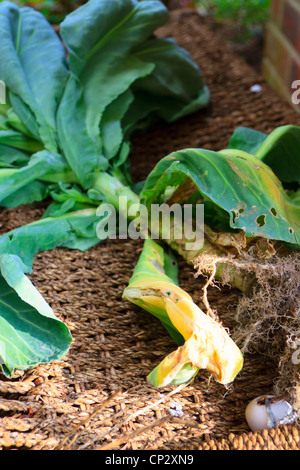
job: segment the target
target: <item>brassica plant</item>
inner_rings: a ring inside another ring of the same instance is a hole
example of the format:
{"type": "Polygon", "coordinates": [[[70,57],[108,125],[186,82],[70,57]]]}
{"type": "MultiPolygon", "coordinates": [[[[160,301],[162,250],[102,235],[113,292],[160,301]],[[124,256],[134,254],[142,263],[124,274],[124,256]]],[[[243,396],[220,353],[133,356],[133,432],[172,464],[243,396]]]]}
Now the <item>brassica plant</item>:
{"type": "MultiPolygon", "coordinates": [[[[276,243],[288,250],[298,250],[300,245],[299,166],[300,127],[284,125],[267,135],[252,129],[239,128],[233,133],[227,149],[218,152],[202,149],[176,149],[157,164],[138,188],[132,184],[129,163],[131,139],[134,132],[144,130],[155,121],[162,120],[168,123],[201,109],[209,103],[210,95],[200,70],[187,52],[172,39],[162,39],[155,36],[155,30],[167,21],[167,9],[158,0],[91,0],[65,18],[60,29],[61,40],[41,14],[28,7],[21,8],[6,0],[0,4],[0,78],[7,88],[7,103],[0,106],[0,206],[10,207],[50,198],[50,202],[41,219],[0,236],[0,355],[3,372],[9,376],[16,368],[25,369],[39,363],[57,359],[66,354],[72,339],[67,327],[59,320],[25,275],[31,272],[36,253],[56,247],[85,250],[101,242],[97,228],[100,218],[98,209],[107,202],[120,212],[120,196],[127,196],[128,207],[141,204],[148,209],[152,204],[201,202],[205,208],[204,245],[195,252],[186,249],[184,241],[169,237],[163,241],[192,264],[198,257],[217,256],[216,277],[221,280],[229,273],[230,285],[246,290],[249,283],[227,265],[232,256],[255,246],[265,256],[276,243]]],[[[124,296],[157,316],[180,347],[150,374],[151,382],[158,385],[185,381],[206,366],[222,384],[232,380],[243,364],[240,352],[220,327],[209,319],[179,287],[173,269],[166,265],[157,273],[157,266],[170,260],[159,241],[152,245],[147,232],[144,251],[124,296]],[[202,351],[200,337],[212,333],[208,351],[202,351]],[[154,289],[152,275],[158,280],[163,291],[154,289]],[[220,352],[221,340],[228,354],[223,357],[220,352]],[[176,294],[173,300],[164,295],[169,291],[176,294]],[[139,286],[132,286],[138,276],[139,286]]]]}
{"type": "Polygon", "coordinates": [[[132,202],[139,200],[132,187],[128,161],[132,132],[145,129],[156,120],[172,121],[207,106],[210,96],[200,70],[186,51],[179,47],[173,39],[160,39],[155,36],[155,30],[168,20],[168,11],[160,1],[114,0],[91,0],[65,18],[60,27],[61,40],[42,14],[29,7],[20,8],[14,3],[5,1],[0,3],[0,79],[6,86],[6,104],[0,105],[0,204],[4,207],[15,207],[50,197],[51,201],[41,220],[0,237],[0,265],[2,286],[0,300],[0,353],[3,372],[9,375],[16,368],[26,368],[38,363],[56,359],[65,354],[70,344],[71,336],[67,329],[54,315],[29,282],[26,274],[31,272],[35,253],[57,246],[85,250],[99,242],[96,232],[98,206],[103,202],[117,199],[119,195],[126,194],[132,202]]]}

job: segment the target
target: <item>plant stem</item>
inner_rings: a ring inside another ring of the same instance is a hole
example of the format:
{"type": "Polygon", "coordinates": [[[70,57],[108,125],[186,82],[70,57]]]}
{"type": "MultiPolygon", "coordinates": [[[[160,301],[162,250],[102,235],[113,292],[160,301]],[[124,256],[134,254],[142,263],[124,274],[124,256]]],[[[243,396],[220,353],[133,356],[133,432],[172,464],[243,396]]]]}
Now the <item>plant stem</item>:
{"type": "Polygon", "coordinates": [[[127,208],[134,204],[139,204],[140,200],[139,196],[128,186],[121,183],[119,179],[105,172],[100,172],[96,177],[93,186],[94,189],[98,191],[104,196],[107,203],[113,205],[114,208],[119,211],[120,203],[120,197],[127,197],[127,208]]]}

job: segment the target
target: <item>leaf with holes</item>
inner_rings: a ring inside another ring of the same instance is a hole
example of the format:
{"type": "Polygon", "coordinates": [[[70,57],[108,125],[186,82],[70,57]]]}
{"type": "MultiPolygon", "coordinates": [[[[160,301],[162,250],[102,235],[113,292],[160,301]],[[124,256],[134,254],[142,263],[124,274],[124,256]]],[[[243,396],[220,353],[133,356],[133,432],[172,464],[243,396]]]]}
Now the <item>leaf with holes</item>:
{"type": "Polygon", "coordinates": [[[217,217],[220,211],[227,216],[227,223],[228,229],[236,229],[244,231],[248,237],[262,237],[275,240],[280,240],[297,246],[300,242],[300,206],[285,191],[281,183],[269,166],[256,157],[244,151],[229,149],[218,152],[202,149],[185,149],[171,154],[160,161],[148,176],[141,194],[142,202],[149,208],[151,204],[163,202],[167,198],[166,189],[170,195],[171,188],[176,189],[187,177],[191,180],[203,200],[204,206],[208,205],[210,214],[214,209],[217,217]]]}

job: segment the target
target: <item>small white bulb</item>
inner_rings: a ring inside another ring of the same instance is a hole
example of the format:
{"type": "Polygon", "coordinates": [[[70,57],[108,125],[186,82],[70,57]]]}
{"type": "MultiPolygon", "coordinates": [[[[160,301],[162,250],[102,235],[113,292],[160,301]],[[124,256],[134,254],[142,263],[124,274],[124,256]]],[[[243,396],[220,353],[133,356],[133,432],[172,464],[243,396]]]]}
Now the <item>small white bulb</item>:
{"type": "Polygon", "coordinates": [[[297,418],[297,414],[288,402],[280,397],[276,397],[272,395],[263,395],[252,400],[248,405],[245,412],[246,419],[249,426],[252,431],[256,431],[266,429],[270,429],[280,425],[293,423],[297,418]]]}

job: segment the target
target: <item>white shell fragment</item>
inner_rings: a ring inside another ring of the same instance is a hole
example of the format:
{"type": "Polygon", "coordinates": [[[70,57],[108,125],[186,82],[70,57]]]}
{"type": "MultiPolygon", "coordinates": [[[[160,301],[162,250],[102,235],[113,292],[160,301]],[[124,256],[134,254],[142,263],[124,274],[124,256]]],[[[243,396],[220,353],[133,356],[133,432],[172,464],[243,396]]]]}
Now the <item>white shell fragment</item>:
{"type": "Polygon", "coordinates": [[[250,91],[256,93],[262,91],[262,87],[258,84],[254,84],[256,85],[251,86],[250,91]]]}
{"type": "Polygon", "coordinates": [[[271,395],[263,395],[252,400],[248,405],[245,412],[246,419],[249,426],[252,431],[256,431],[266,429],[270,429],[280,425],[289,424],[293,423],[297,418],[297,413],[294,411],[292,406],[285,400],[280,397],[278,397],[271,395]]]}
{"type": "Polygon", "coordinates": [[[169,413],[173,416],[177,417],[181,417],[183,415],[182,406],[183,405],[176,403],[178,402],[172,401],[170,404],[169,413]]]}

